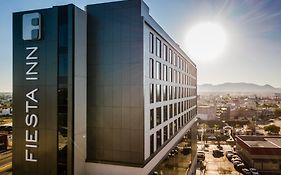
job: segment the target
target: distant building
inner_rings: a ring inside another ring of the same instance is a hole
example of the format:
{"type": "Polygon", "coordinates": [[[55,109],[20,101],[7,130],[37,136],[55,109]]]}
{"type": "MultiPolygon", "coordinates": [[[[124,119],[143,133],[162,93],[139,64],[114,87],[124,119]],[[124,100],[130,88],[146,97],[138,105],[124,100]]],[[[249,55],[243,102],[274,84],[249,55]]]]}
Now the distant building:
{"type": "Polygon", "coordinates": [[[238,153],[241,157],[250,167],[254,167],[255,168],[260,172],[264,173],[265,174],[272,174],[270,173],[280,174],[281,172],[281,137],[256,136],[236,136],[236,148],[238,153]]]}
{"type": "Polygon", "coordinates": [[[198,106],[198,114],[206,114],[207,116],[207,120],[212,120],[216,118],[215,114],[216,110],[217,109],[213,106],[205,105],[200,105],[202,106],[198,106]]]}

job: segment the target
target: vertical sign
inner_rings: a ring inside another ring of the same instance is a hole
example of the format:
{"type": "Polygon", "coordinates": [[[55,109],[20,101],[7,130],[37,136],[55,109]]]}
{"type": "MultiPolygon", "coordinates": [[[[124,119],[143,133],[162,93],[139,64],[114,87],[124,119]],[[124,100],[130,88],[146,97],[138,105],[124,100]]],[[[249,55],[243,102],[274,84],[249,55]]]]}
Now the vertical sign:
{"type": "Polygon", "coordinates": [[[58,19],[57,8],[46,9],[27,12],[18,12],[13,14],[13,106],[14,110],[13,123],[13,175],[57,175],[57,86],[58,34],[57,30],[58,24],[58,19]]]}

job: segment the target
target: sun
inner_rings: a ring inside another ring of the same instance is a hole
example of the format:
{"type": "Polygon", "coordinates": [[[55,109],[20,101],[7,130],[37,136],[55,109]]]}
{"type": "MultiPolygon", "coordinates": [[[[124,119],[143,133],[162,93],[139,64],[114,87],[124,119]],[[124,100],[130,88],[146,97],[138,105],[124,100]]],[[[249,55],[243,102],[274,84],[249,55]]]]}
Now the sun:
{"type": "Polygon", "coordinates": [[[226,34],[222,27],[218,24],[210,22],[203,22],[205,23],[200,23],[191,28],[189,32],[188,32],[185,40],[186,44],[187,53],[194,59],[202,62],[206,62],[211,61],[219,57],[223,52],[225,48],[226,44],[226,34]]]}

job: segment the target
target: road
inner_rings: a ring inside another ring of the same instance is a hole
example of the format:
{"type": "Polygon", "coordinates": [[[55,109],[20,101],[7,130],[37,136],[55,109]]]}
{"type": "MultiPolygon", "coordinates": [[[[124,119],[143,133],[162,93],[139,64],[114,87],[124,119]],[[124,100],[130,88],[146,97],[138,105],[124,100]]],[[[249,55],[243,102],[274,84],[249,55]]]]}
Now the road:
{"type": "MultiPolygon", "coordinates": [[[[215,144],[210,144],[210,145],[207,149],[205,146],[205,160],[203,163],[205,166],[204,174],[201,170],[201,173],[200,170],[197,170],[196,174],[199,175],[203,174],[206,175],[239,175],[239,171],[238,173],[234,168],[233,165],[225,156],[218,158],[214,158],[212,154],[213,149],[217,149],[215,144]]],[[[229,145],[220,145],[222,146],[224,151],[229,150],[231,150],[231,146],[229,145]]]]}

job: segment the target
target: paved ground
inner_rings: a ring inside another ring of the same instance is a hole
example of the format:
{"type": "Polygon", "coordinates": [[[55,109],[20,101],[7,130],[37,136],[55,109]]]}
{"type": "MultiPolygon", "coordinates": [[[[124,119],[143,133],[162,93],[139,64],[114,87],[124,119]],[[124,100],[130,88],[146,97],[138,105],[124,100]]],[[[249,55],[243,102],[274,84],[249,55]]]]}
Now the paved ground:
{"type": "MultiPolygon", "coordinates": [[[[206,168],[205,169],[201,171],[198,169],[197,168],[196,175],[235,175],[239,175],[239,171],[238,173],[234,168],[232,163],[228,161],[228,160],[225,156],[218,158],[214,158],[212,154],[212,152],[215,148],[216,150],[216,145],[212,144],[208,147],[210,148],[205,148],[205,160],[203,163],[206,168]]],[[[224,151],[227,150],[231,150],[231,146],[229,145],[222,145],[224,151]]]]}

